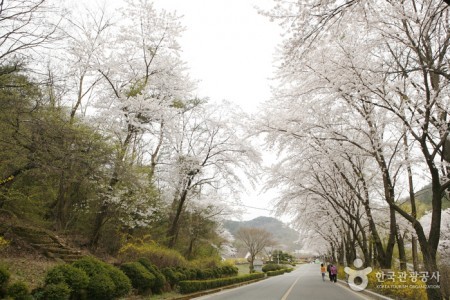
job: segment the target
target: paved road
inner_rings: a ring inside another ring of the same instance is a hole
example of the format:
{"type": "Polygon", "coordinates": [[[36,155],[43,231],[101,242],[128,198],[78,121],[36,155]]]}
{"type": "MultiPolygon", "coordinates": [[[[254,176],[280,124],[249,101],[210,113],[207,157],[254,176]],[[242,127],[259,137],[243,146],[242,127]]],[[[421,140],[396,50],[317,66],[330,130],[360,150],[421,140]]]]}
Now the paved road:
{"type": "Polygon", "coordinates": [[[323,283],[320,272],[320,265],[314,264],[306,264],[298,267],[295,271],[278,276],[275,276],[261,281],[236,288],[222,291],[218,293],[200,297],[195,299],[200,300],[212,299],[215,300],[331,300],[358,300],[371,299],[360,293],[354,292],[347,287],[340,284],[330,282],[327,277],[323,283]]]}

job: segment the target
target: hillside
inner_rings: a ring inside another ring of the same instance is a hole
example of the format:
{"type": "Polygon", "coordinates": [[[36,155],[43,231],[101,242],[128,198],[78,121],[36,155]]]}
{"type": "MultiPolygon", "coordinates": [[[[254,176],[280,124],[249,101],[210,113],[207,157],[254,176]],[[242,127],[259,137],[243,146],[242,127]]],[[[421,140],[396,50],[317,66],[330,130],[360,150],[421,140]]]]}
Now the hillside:
{"type": "MultiPolygon", "coordinates": [[[[432,203],[431,205],[432,197],[431,184],[427,184],[420,189],[415,193],[417,209],[418,217],[421,217],[432,209],[432,203]]],[[[442,211],[450,207],[450,199],[446,193],[442,200],[442,211]]],[[[410,203],[409,198],[405,198],[400,201],[403,204],[399,205],[405,210],[410,211],[410,203]]]]}
{"type": "Polygon", "coordinates": [[[289,227],[278,219],[270,217],[258,217],[248,221],[233,221],[229,220],[224,223],[225,228],[229,230],[231,234],[235,235],[238,230],[242,227],[252,227],[261,228],[266,230],[272,234],[274,238],[279,244],[279,248],[283,249],[287,251],[293,251],[296,249],[300,248],[298,244],[294,243],[298,240],[299,235],[297,231],[289,227]]]}

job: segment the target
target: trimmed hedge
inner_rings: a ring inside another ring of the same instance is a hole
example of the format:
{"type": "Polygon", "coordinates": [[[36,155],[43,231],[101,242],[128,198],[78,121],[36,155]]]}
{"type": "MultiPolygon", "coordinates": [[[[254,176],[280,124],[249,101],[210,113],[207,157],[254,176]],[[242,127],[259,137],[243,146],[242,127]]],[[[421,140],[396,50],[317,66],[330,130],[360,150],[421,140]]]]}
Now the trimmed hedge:
{"type": "Polygon", "coordinates": [[[82,296],[88,286],[89,282],[89,278],[87,274],[82,270],[74,267],[70,265],[65,264],[63,265],[59,265],[48,271],[45,278],[45,285],[64,283],[70,288],[72,298],[78,298],[82,296]]]}
{"type": "Polygon", "coordinates": [[[10,277],[10,273],[9,272],[5,267],[1,266],[0,267],[0,300],[1,298],[2,300],[5,295],[5,290],[10,277]]]}
{"type": "Polygon", "coordinates": [[[172,288],[181,281],[186,279],[185,275],[180,272],[179,272],[174,268],[163,268],[161,271],[164,275],[166,279],[169,283],[172,288]]]}
{"type": "Polygon", "coordinates": [[[9,271],[5,268],[1,266],[0,267],[0,288],[6,286],[6,284],[8,281],[10,277],[10,275],[9,271]]]}
{"type": "Polygon", "coordinates": [[[263,266],[262,269],[263,272],[276,271],[283,269],[287,268],[285,267],[287,266],[276,264],[267,264],[263,266]]]}
{"type": "Polygon", "coordinates": [[[130,263],[126,263],[120,266],[122,270],[130,279],[133,287],[140,292],[145,292],[150,289],[154,286],[156,281],[156,277],[149,271],[139,262],[134,262],[130,263]]]}
{"type": "Polygon", "coordinates": [[[56,284],[50,284],[46,286],[44,291],[43,292],[43,298],[39,298],[41,299],[50,300],[69,300],[71,292],[71,291],[68,285],[64,283],[60,283],[56,284]]]}
{"type": "Polygon", "coordinates": [[[130,292],[132,287],[130,279],[119,269],[111,265],[104,265],[107,270],[109,276],[115,285],[114,297],[118,297],[119,298],[126,295],[130,292]]]}
{"type": "Polygon", "coordinates": [[[27,285],[23,282],[17,282],[8,286],[7,291],[7,295],[11,298],[15,300],[31,300],[32,298],[30,294],[30,292],[27,285]]]}
{"type": "Polygon", "coordinates": [[[48,300],[55,299],[86,299],[107,300],[119,298],[128,294],[131,289],[131,283],[129,278],[119,269],[111,265],[92,257],[84,257],[71,264],[58,265],[47,272],[45,279],[45,285],[42,290],[38,290],[32,295],[37,299],[44,299],[48,300]]]}
{"type": "Polygon", "coordinates": [[[269,271],[265,274],[267,274],[267,276],[274,276],[281,275],[285,273],[286,269],[283,269],[274,271],[269,271]]]}
{"type": "Polygon", "coordinates": [[[127,276],[120,270],[111,265],[92,257],[85,257],[76,261],[71,265],[83,271],[89,276],[89,283],[87,287],[87,297],[91,299],[114,299],[127,295],[131,289],[131,283],[127,276]],[[103,285],[99,285],[101,281],[103,285]]]}
{"type": "Polygon", "coordinates": [[[91,276],[89,284],[87,288],[88,299],[104,300],[108,300],[113,299],[116,293],[115,288],[116,288],[114,283],[110,276],[106,273],[98,273],[91,276]]]}
{"type": "Polygon", "coordinates": [[[177,285],[179,281],[188,280],[206,280],[220,278],[238,276],[238,268],[234,266],[228,265],[223,266],[218,266],[211,268],[204,269],[192,268],[179,267],[169,268],[165,268],[161,270],[164,275],[171,286],[177,285]]]}
{"type": "Polygon", "coordinates": [[[295,269],[291,268],[286,268],[285,271],[287,273],[289,273],[293,271],[295,269]]]}
{"type": "Polygon", "coordinates": [[[180,293],[184,294],[191,293],[204,290],[212,289],[220,287],[234,284],[249,281],[266,277],[264,273],[251,273],[253,274],[248,274],[240,276],[224,278],[208,280],[190,280],[180,281],[179,284],[180,289],[180,293]]]}
{"type": "Polygon", "coordinates": [[[166,279],[162,272],[154,265],[153,265],[149,259],[145,258],[141,258],[137,261],[141,264],[151,273],[155,276],[155,280],[153,285],[151,289],[153,293],[161,293],[161,292],[163,288],[166,283],[166,279]]]}

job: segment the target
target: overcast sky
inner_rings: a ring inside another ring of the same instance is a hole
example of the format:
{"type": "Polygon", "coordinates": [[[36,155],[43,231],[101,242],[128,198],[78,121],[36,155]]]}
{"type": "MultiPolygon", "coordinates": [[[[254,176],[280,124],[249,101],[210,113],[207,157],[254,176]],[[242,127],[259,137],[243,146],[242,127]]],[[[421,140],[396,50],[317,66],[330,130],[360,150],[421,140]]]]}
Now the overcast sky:
{"type": "MultiPolygon", "coordinates": [[[[273,76],[275,50],[281,40],[279,27],[264,16],[259,15],[255,6],[262,8],[269,8],[274,4],[271,0],[154,0],[155,7],[172,11],[183,17],[181,21],[186,29],[180,42],[183,53],[182,57],[189,67],[191,76],[199,81],[198,97],[208,97],[213,101],[220,101],[225,99],[237,104],[252,114],[262,102],[270,98],[270,80],[273,76]]],[[[242,207],[246,212],[242,218],[246,220],[262,215],[269,216],[271,207],[269,203],[274,194],[261,194],[257,191],[248,191],[247,195],[243,194],[242,200],[246,207],[242,207]]]]}
{"type": "Polygon", "coordinates": [[[235,102],[248,111],[255,111],[257,105],[270,96],[270,91],[268,78],[272,76],[273,56],[276,46],[280,40],[278,26],[267,18],[258,14],[255,6],[267,8],[274,4],[269,0],[154,0],[155,7],[175,11],[183,17],[181,22],[187,28],[180,42],[183,53],[183,58],[189,66],[192,77],[200,80],[199,87],[199,96],[206,96],[217,102],[224,99],[235,102]]]}

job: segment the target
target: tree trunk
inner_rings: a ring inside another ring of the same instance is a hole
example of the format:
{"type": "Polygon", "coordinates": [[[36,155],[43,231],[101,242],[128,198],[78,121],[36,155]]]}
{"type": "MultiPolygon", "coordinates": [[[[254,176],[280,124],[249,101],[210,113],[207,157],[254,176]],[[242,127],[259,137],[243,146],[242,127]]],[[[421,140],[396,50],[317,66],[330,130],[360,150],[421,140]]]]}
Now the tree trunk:
{"type": "MultiPolygon", "coordinates": [[[[418,221],[413,224],[415,230],[417,234],[417,238],[422,252],[424,267],[430,276],[434,273],[439,272],[436,261],[437,248],[433,247],[433,246],[428,239],[428,242],[422,226],[418,221]]],[[[442,295],[439,287],[440,283],[434,278],[430,277],[426,284],[428,285],[438,287],[436,288],[427,288],[427,292],[428,300],[442,300],[442,295]]]]}
{"type": "Polygon", "coordinates": [[[397,227],[396,237],[399,254],[400,268],[400,270],[405,271],[407,270],[407,262],[405,249],[404,244],[404,236],[402,236],[398,228],[397,227]]]}
{"type": "Polygon", "coordinates": [[[418,271],[419,270],[418,253],[417,244],[417,240],[415,236],[413,234],[412,237],[412,253],[413,267],[414,271],[418,271]]]}
{"type": "Polygon", "coordinates": [[[391,269],[392,267],[392,260],[395,244],[395,240],[397,232],[396,215],[394,208],[390,207],[389,206],[390,218],[390,227],[389,238],[387,243],[385,255],[385,259],[382,265],[381,266],[382,268],[391,269]]]}
{"type": "Polygon", "coordinates": [[[330,241],[331,249],[331,254],[330,261],[332,262],[336,261],[336,251],[333,243],[331,242],[330,241]]]}
{"type": "Polygon", "coordinates": [[[255,258],[254,256],[250,256],[250,260],[249,263],[250,263],[249,267],[249,271],[250,273],[254,273],[254,262],[255,258]]]}
{"type": "MultiPolygon", "coordinates": [[[[101,230],[105,223],[110,212],[108,202],[108,195],[101,200],[100,209],[96,216],[93,227],[92,235],[90,245],[93,249],[97,248],[101,230]]],[[[109,183],[108,190],[109,188],[108,194],[114,192],[113,191],[114,187],[119,181],[117,178],[118,174],[114,173],[109,183]]]]}
{"type": "Polygon", "coordinates": [[[65,174],[64,170],[63,170],[60,175],[59,180],[59,186],[57,198],[55,217],[57,230],[61,230],[65,228],[66,220],[66,195],[65,178],[65,174]]]}
{"type": "Polygon", "coordinates": [[[185,188],[183,190],[180,196],[180,198],[176,207],[176,212],[174,216],[171,224],[167,232],[168,243],[167,246],[172,249],[175,245],[177,238],[179,227],[179,223],[182,212],[183,211],[185,202],[187,198],[188,192],[192,182],[192,176],[189,178],[185,188]]]}
{"type": "Polygon", "coordinates": [[[193,251],[195,240],[197,239],[193,238],[191,239],[190,240],[189,245],[186,256],[189,260],[190,258],[191,260],[193,251]]]}
{"type": "MultiPolygon", "coordinates": [[[[424,265],[425,269],[430,275],[434,273],[439,272],[436,262],[436,252],[431,249],[423,238],[418,238],[421,247],[423,258],[424,265]]],[[[437,281],[436,278],[432,278],[430,277],[426,283],[427,285],[432,286],[437,288],[426,288],[428,300],[442,300],[442,295],[440,289],[440,282],[437,281]]]]}
{"type": "Polygon", "coordinates": [[[107,194],[101,201],[99,212],[97,214],[94,222],[91,240],[90,244],[93,249],[97,248],[101,230],[105,223],[110,212],[108,200],[109,196],[108,194],[113,193],[115,187],[119,181],[119,169],[123,162],[125,158],[126,153],[132,138],[134,134],[134,129],[133,125],[128,124],[128,132],[120,150],[117,155],[116,164],[114,167],[114,170],[109,182],[107,194]]]}

